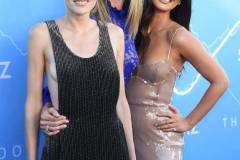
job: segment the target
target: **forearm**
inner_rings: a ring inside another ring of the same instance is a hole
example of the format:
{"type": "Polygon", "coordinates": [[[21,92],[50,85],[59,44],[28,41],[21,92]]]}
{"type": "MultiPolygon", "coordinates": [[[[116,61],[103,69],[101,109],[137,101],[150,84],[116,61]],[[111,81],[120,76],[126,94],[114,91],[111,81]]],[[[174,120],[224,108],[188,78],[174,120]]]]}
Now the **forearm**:
{"type": "Polygon", "coordinates": [[[203,96],[198,104],[195,108],[186,118],[191,126],[192,127],[196,125],[211,109],[222,95],[227,88],[227,83],[212,83],[203,96]]]}
{"type": "Polygon", "coordinates": [[[135,154],[135,149],[133,139],[132,124],[131,115],[128,102],[126,101],[128,100],[120,100],[117,107],[118,109],[118,116],[121,121],[123,125],[126,139],[128,147],[128,149],[130,157],[131,160],[136,159],[135,154]]]}
{"type": "Polygon", "coordinates": [[[39,107],[34,108],[31,106],[35,106],[28,102],[26,103],[25,118],[26,136],[26,141],[28,156],[28,160],[36,160],[37,154],[37,143],[39,127],[39,123],[40,111],[42,110],[36,109],[39,107]]]}

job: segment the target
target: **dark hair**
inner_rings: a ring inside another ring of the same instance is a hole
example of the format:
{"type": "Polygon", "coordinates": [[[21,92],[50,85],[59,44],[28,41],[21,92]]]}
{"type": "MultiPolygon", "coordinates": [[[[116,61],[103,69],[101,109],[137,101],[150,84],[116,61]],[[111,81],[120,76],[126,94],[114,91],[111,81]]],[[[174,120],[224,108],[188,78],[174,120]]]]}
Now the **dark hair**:
{"type": "MultiPolygon", "coordinates": [[[[152,0],[145,0],[144,3],[143,15],[141,21],[138,33],[135,41],[139,56],[139,57],[141,61],[142,55],[142,54],[144,51],[148,46],[150,41],[148,33],[148,29],[153,17],[155,8],[153,4],[152,5],[152,0]]],[[[181,4],[177,5],[170,13],[170,18],[174,21],[185,27],[188,31],[189,29],[190,22],[191,16],[191,4],[192,6],[191,0],[181,0],[181,4]]]]}

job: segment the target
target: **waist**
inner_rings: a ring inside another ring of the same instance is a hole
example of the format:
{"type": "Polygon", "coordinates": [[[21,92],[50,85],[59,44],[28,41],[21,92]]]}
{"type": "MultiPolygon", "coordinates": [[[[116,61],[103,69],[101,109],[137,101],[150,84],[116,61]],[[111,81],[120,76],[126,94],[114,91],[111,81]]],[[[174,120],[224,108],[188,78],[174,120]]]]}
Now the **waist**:
{"type": "Polygon", "coordinates": [[[129,105],[132,107],[154,107],[152,108],[156,107],[161,108],[167,108],[168,110],[169,106],[171,106],[171,103],[160,102],[148,101],[141,101],[135,100],[137,101],[129,101],[129,105]]]}
{"type": "Polygon", "coordinates": [[[90,128],[94,128],[105,127],[119,122],[120,121],[117,115],[110,115],[100,116],[96,116],[90,115],[92,116],[88,116],[72,117],[68,118],[69,122],[68,126],[80,126],[90,128]]]}
{"type": "Polygon", "coordinates": [[[156,86],[145,84],[140,81],[136,80],[131,80],[128,84],[126,90],[126,95],[129,103],[148,105],[157,105],[162,103],[167,104],[171,103],[171,99],[173,92],[172,88],[166,84],[167,85],[162,85],[156,86]]]}
{"type": "Polygon", "coordinates": [[[105,103],[106,100],[102,101],[96,101],[94,97],[91,101],[89,99],[88,101],[84,100],[80,101],[82,100],[76,101],[79,103],[74,103],[70,101],[60,101],[59,112],[60,114],[65,116],[69,119],[78,120],[87,120],[100,119],[98,120],[104,119],[113,118],[117,117],[117,113],[116,108],[117,103],[114,99],[114,102],[105,103]]]}

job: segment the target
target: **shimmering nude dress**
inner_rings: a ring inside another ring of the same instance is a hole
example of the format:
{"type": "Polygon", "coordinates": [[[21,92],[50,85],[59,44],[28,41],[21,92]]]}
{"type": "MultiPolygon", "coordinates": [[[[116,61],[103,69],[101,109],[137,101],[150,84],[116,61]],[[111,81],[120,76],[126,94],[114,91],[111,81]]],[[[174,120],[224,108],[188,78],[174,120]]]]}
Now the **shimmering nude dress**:
{"type": "Polygon", "coordinates": [[[183,137],[181,133],[171,132],[165,132],[158,130],[154,126],[155,123],[160,121],[166,118],[161,117],[160,119],[156,114],[160,111],[163,112],[170,112],[169,107],[171,104],[171,99],[176,80],[179,74],[179,72],[171,65],[169,61],[171,50],[172,40],[171,43],[168,55],[164,60],[160,60],[153,64],[140,64],[138,67],[138,71],[136,75],[132,76],[127,86],[126,91],[127,96],[131,111],[133,124],[133,133],[136,150],[137,160],[182,160],[182,153],[184,142],[183,137]]]}

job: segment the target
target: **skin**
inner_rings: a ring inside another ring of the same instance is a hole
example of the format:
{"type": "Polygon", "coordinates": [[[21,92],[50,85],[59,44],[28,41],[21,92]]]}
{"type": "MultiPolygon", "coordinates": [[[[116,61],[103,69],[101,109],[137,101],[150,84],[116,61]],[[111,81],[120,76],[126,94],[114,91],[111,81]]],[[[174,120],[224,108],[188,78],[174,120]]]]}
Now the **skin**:
{"type": "MultiPolygon", "coordinates": [[[[174,106],[170,106],[171,113],[160,113],[156,114],[160,117],[167,117],[167,120],[161,121],[154,124],[157,129],[167,132],[171,131],[182,132],[188,131],[196,125],[211,109],[227,88],[229,83],[226,75],[219,65],[215,61],[206,50],[198,40],[189,31],[184,28],[180,28],[176,33],[173,40],[171,53],[169,63],[179,71],[181,70],[185,60],[192,64],[195,68],[210,84],[209,88],[206,91],[197,105],[190,114],[183,118],[174,106]]],[[[153,4],[155,8],[154,16],[149,28],[151,42],[143,58],[143,63],[154,63],[159,60],[167,57],[167,55],[171,39],[174,33],[178,27],[183,27],[170,19],[170,11],[180,4],[180,0],[169,0],[167,3],[166,0],[152,0],[153,4]]]]}
{"type": "MultiPolygon", "coordinates": [[[[45,54],[53,54],[51,42],[48,30],[46,24],[42,23],[33,27],[30,33],[29,37],[28,60],[29,65],[28,68],[28,93],[26,102],[25,115],[26,135],[28,155],[28,160],[36,160],[37,154],[37,144],[40,115],[41,115],[41,128],[46,121],[49,126],[56,126],[62,124],[61,129],[67,128],[66,123],[69,123],[66,117],[59,115],[57,111],[59,107],[55,106],[49,109],[45,108],[42,109],[42,83],[45,66],[49,62],[45,58],[45,54]],[[41,114],[41,112],[48,114],[41,114]]],[[[56,21],[60,29],[60,31],[68,47],[75,53],[82,53],[76,55],[84,58],[91,57],[93,53],[97,50],[98,42],[99,29],[95,21],[90,19],[90,12],[95,5],[96,0],[90,0],[85,6],[76,6],[73,2],[73,0],[66,0],[66,4],[68,9],[68,13],[65,17],[61,18],[56,21]],[[79,39],[79,37],[87,37],[83,39],[79,39]]],[[[119,99],[117,103],[117,114],[123,125],[129,151],[130,159],[135,160],[135,150],[133,141],[130,109],[126,99],[123,74],[124,48],[124,33],[120,28],[112,24],[108,24],[108,28],[111,41],[120,74],[120,90],[119,99]]]]}
{"type": "Polygon", "coordinates": [[[121,10],[123,6],[124,2],[124,0],[110,0],[111,4],[111,6],[118,9],[119,10],[121,10]]]}
{"type": "MultiPolygon", "coordinates": [[[[58,133],[63,129],[66,128],[69,121],[66,116],[60,115],[59,115],[58,111],[53,107],[51,103],[46,103],[48,104],[45,104],[42,110],[40,120],[40,126],[48,136],[54,135],[58,133]]],[[[115,7],[120,10],[122,9],[124,2],[124,0],[121,1],[117,0],[110,0],[112,7],[115,7]]],[[[115,44],[117,43],[113,43],[111,44],[115,44]]]]}
{"type": "MultiPolygon", "coordinates": [[[[180,29],[177,33],[174,38],[171,52],[171,56],[170,61],[173,66],[180,71],[183,65],[186,60],[190,62],[205,79],[209,81],[210,85],[198,104],[194,109],[188,116],[184,118],[180,114],[174,106],[170,107],[172,113],[167,114],[163,113],[159,113],[158,115],[168,117],[167,121],[162,121],[155,124],[156,128],[165,131],[171,131],[175,128],[177,132],[184,132],[189,130],[195,126],[210,110],[221,96],[227,88],[229,83],[228,79],[226,75],[221,68],[207,52],[200,42],[190,32],[185,29],[180,29]]],[[[166,3],[160,0],[151,0],[155,6],[155,12],[154,17],[149,28],[149,32],[151,32],[151,38],[152,42],[149,47],[147,52],[150,53],[145,57],[144,58],[144,63],[153,63],[158,60],[166,57],[167,56],[159,53],[168,53],[171,38],[175,30],[181,26],[170,19],[170,11],[180,4],[180,0],[172,0],[166,3]],[[158,44],[163,44],[157,48],[158,44]]],[[[60,116],[57,111],[52,108],[45,107],[41,115],[41,128],[45,129],[45,132],[49,135],[53,135],[58,133],[62,128],[66,127],[67,122],[66,117],[60,116]]]]}

